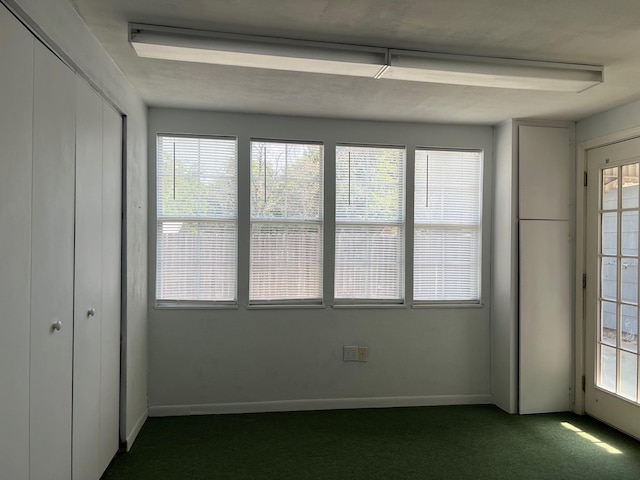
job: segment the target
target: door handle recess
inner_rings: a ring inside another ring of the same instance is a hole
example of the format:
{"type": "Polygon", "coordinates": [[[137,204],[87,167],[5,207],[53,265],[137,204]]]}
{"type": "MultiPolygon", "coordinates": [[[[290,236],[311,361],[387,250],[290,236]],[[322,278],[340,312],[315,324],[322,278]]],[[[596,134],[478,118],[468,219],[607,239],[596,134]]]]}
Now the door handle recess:
{"type": "Polygon", "coordinates": [[[87,317],[91,317],[95,316],[96,312],[95,308],[90,308],[87,313],[87,317]]]}
{"type": "Polygon", "coordinates": [[[61,321],[58,321],[52,324],[52,330],[56,331],[60,331],[62,327],[62,325],[61,321]]]}

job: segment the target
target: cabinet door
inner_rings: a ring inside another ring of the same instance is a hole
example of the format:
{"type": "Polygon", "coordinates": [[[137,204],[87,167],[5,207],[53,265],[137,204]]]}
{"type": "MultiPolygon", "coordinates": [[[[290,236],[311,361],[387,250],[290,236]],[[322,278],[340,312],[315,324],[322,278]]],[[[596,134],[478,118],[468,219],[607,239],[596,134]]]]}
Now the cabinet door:
{"type": "Polygon", "coordinates": [[[101,358],[100,439],[100,471],[104,470],[117,452],[119,444],[120,357],[121,293],[121,248],[122,192],[122,117],[108,106],[103,105],[103,140],[102,237],[102,305],[101,358]]]}
{"type": "Polygon", "coordinates": [[[33,143],[33,173],[32,250],[30,380],[30,460],[31,480],[68,480],[71,475],[72,368],[74,227],[74,170],[75,106],[74,74],[56,57],[40,43],[36,43],[35,56],[33,143]]]}
{"type": "Polygon", "coordinates": [[[76,224],[74,337],[73,402],[73,479],[78,480],[93,480],[99,478],[99,434],[101,379],[101,322],[103,317],[101,292],[102,278],[102,100],[83,80],[76,79],[76,224]]]}
{"type": "Polygon", "coordinates": [[[568,221],[520,221],[520,280],[520,414],[570,411],[573,399],[572,390],[573,374],[571,250],[568,221]]]}
{"type": "Polygon", "coordinates": [[[0,4],[0,65],[4,66],[0,71],[0,136],[0,168],[0,306],[0,406],[0,432],[12,432],[0,434],[0,478],[19,480],[29,479],[29,342],[31,251],[32,139],[33,85],[33,36],[0,4]]]}
{"type": "Polygon", "coordinates": [[[519,126],[519,219],[543,219],[566,220],[570,219],[570,209],[572,186],[571,176],[573,155],[570,140],[570,132],[568,128],[519,126]]]}

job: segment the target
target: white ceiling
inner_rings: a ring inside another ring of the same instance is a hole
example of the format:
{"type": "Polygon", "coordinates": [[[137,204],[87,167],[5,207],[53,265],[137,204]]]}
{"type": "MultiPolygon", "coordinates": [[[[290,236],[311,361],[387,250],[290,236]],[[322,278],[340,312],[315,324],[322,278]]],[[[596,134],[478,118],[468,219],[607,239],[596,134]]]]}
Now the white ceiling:
{"type": "Polygon", "coordinates": [[[76,9],[148,105],[227,111],[344,118],[449,123],[494,124],[509,118],[537,118],[575,120],[640,98],[640,1],[636,0],[107,0],[72,0],[76,9]],[[605,82],[582,93],[541,92],[447,85],[197,64],[138,58],[128,42],[128,22],[133,22],[228,32],[437,52],[604,65],[605,82]]]}

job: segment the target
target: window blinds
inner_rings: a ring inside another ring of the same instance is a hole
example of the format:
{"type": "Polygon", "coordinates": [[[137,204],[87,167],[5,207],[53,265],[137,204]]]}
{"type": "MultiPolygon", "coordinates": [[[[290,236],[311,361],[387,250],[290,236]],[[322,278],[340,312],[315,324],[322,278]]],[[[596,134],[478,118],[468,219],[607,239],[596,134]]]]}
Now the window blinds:
{"type": "Polygon", "coordinates": [[[417,149],[415,159],[414,222],[414,301],[480,301],[481,237],[482,151],[461,151],[417,149]]]}
{"type": "Polygon", "coordinates": [[[157,238],[156,301],[207,301],[234,302],[236,298],[237,216],[237,154],[236,139],[227,137],[195,137],[158,135],[157,140],[157,238]]]}
{"type": "Polygon", "coordinates": [[[250,255],[250,303],[286,302],[321,303],[322,298],[323,226],[323,146],[318,144],[253,140],[251,144],[251,222],[250,255]]]}
{"type": "Polygon", "coordinates": [[[336,147],[336,182],[335,299],[340,300],[366,300],[399,303],[404,299],[404,259],[405,205],[404,185],[405,173],[405,149],[397,147],[356,146],[340,145],[336,147]]]}

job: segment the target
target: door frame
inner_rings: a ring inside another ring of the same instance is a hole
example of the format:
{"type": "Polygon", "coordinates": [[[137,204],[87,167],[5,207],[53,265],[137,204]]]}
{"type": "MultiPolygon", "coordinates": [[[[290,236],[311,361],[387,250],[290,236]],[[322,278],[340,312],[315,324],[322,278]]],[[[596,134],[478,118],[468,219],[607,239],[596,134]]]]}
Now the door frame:
{"type": "MultiPolygon", "coordinates": [[[[583,283],[583,275],[586,275],[586,221],[587,189],[585,184],[587,168],[587,161],[588,151],[594,149],[640,137],[640,126],[612,133],[579,143],[577,147],[576,158],[576,200],[575,222],[576,228],[575,251],[575,283],[576,287],[575,310],[575,325],[574,329],[575,335],[575,397],[573,411],[581,415],[585,415],[585,394],[583,386],[583,380],[587,374],[585,366],[586,333],[585,298],[585,288],[580,288],[583,283]]],[[[595,281],[593,278],[586,281],[595,281]]]]}

